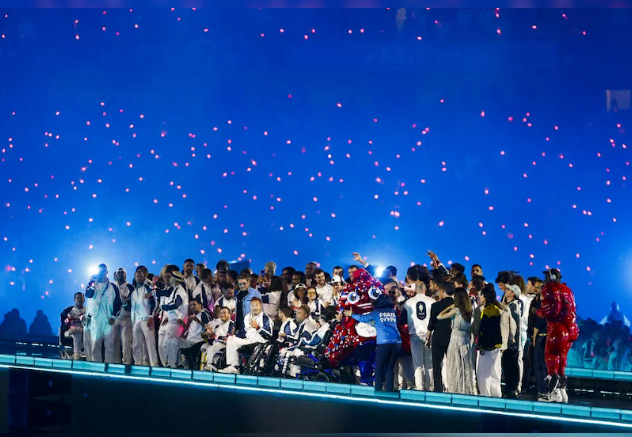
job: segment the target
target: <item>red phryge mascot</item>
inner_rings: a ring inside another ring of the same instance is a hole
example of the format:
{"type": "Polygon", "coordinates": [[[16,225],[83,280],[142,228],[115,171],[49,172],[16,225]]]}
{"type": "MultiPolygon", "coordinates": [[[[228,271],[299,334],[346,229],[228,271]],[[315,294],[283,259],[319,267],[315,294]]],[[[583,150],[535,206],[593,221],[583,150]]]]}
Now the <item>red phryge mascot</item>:
{"type": "MultiPolygon", "coordinates": [[[[354,362],[359,368],[361,372],[361,382],[369,384],[373,370],[373,361],[370,356],[375,346],[376,331],[374,326],[358,322],[352,318],[343,316],[343,320],[336,327],[330,342],[324,354],[333,368],[340,366],[344,360],[352,354],[356,355],[354,362]]],[[[373,308],[373,301],[383,292],[383,287],[379,280],[373,277],[365,269],[357,269],[354,273],[349,284],[342,291],[339,303],[339,311],[352,310],[354,314],[365,314],[371,312],[373,308]]]]}
{"type": "Polygon", "coordinates": [[[545,276],[545,284],[542,289],[542,305],[537,315],[547,320],[547,340],[545,348],[545,359],[548,373],[547,380],[549,402],[568,402],[568,397],[566,393],[567,378],[565,372],[567,361],[567,355],[574,341],[578,338],[579,330],[576,320],[576,305],[573,293],[565,283],[561,283],[561,275],[558,269],[551,269],[543,272],[545,276]]]}

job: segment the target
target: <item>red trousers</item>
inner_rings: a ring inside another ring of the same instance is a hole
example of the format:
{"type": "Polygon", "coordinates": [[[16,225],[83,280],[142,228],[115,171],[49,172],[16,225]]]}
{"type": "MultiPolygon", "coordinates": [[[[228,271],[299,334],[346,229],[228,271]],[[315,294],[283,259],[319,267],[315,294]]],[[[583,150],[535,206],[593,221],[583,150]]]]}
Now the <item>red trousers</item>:
{"type": "Polygon", "coordinates": [[[567,362],[567,356],[573,342],[577,338],[571,335],[564,324],[556,322],[548,322],[547,333],[547,340],[545,348],[545,359],[548,375],[564,375],[567,362]]]}

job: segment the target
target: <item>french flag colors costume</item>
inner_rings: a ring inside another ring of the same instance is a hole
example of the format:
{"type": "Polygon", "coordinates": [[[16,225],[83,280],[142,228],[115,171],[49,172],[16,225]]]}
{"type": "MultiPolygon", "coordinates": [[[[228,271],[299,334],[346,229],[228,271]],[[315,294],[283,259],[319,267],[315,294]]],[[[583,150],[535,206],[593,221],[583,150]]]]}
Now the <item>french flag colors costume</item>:
{"type": "MultiPolygon", "coordinates": [[[[376,329],[370,324],[358,322],[352,318],[343,316],[342,322],[336,326],[331,340],[325,351],[325,355],[332,367],[338,367],[343,359],[349,356],[361,346],[369,346],[372,352],[376,337],[376,329]]],[[[339,311],[352,310],[353,314],[362,315],[370,313],[373,309],[373,302],[378,296],[377,291],[383,288],[379,280],[372,277],[365,269],[357,269],[354,273],[350,283],[346,285],[341,294],[339,302],[339,311]]],[[[369,351],[364,350],[358,360],[363,382],[370,380],[373,368],[372,361],[369,357],[369,351]]]]}

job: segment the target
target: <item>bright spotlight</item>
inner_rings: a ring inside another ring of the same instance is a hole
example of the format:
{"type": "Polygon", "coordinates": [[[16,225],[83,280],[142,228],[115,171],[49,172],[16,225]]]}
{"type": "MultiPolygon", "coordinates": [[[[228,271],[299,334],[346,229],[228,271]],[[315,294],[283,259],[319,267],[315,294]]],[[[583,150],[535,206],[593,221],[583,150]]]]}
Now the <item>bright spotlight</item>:
{"type": "Polygon", "coordinates": [[[98,265],[94,265],[89,268],[89,273],[88,271],[89,276],[97,275],[99,273],[99,269],[98,265]]]}
{"type": "Polygon", "coordinates": [[[375,274],[377,278],[381,278],[383,276],[385,269],[385,267],[383,266],[377,266],[375,270],[375,274]]]}

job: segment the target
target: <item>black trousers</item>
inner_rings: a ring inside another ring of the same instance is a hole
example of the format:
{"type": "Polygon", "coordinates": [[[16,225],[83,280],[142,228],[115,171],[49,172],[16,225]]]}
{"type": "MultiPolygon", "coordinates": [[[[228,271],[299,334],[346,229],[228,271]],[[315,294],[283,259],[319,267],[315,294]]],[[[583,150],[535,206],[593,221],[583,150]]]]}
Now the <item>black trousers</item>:
{"type": "Polygon", "coordinates": [[[392,343],[388,344],[380,344],[376,346],[375,359],[375,391],[382,391],[384,380],[386,383],[386,391],[393,391],[394,381],[394,367],[397,356],[401,346],[401,343],[392,343]]]}
{"type": "Polygon", "coordinates": [[[533,347],[531,343],[533,339],[528,338],[524,348],[523,355],[523,368],[522,387],[522,391],[525,392],[531,388],[532,386],[534,370],[533,367],[533,347]]]}
{"type": "Polygon", "coordinates": [[[445,356],[447,352],[448,346],[444,346],[432,345],[431,351],[432,351],[433,378],[434,380],[434,392],[443,392],[444,390],[442,378],[442,363],[445,356]]]}
{"type": "Polygon", "coordinates": [[[506,349],[502,354],[501,366],[505,379],[505,385],[507,392],[517,391],[518,387],[519,377],[518,350],[514,350],[506,349]]]}
{"type": "Polygon", "coordinates": [[[547,373],[547,369],[545,359],[545,354],[546,336],[538,336],[534,349],[533,360],[533,365],[536,381],[536,387],[539,393],[543,394],[548,392],[548,388],[546,382],[547,373]]]}

